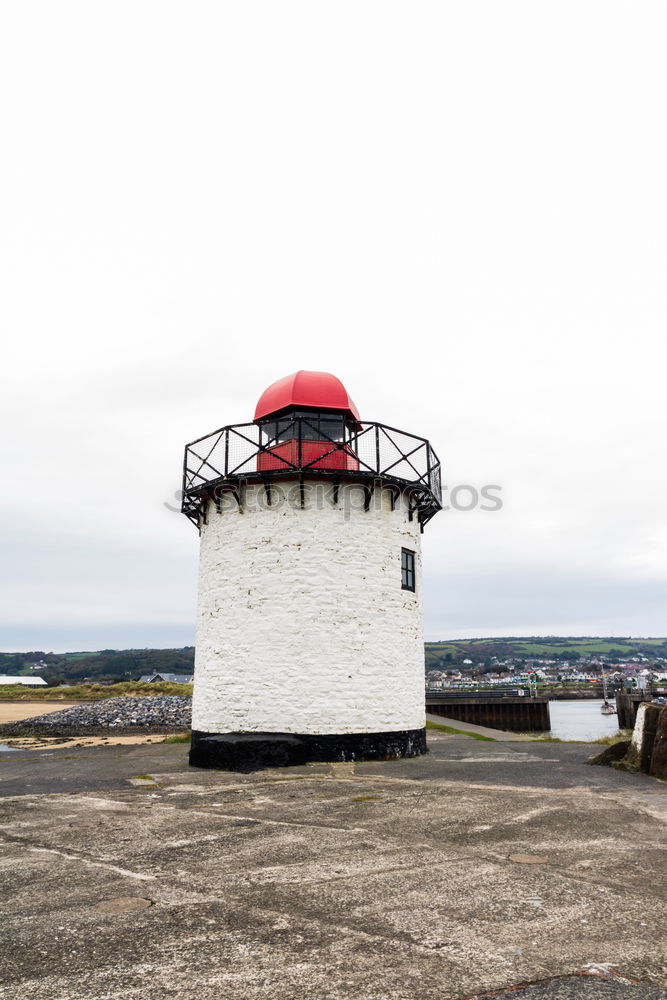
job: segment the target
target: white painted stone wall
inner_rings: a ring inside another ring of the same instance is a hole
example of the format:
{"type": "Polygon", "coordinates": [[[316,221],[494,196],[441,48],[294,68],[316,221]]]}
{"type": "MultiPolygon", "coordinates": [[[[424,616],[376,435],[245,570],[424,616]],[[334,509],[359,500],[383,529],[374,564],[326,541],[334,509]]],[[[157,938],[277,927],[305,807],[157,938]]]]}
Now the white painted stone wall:
{"type": "Polygon", "coordinates": [[[648,703],[643,702],[638,705],[636,715],[635,723],[631,739],[631,749],[636,755],[638,761],[641,753],[644,734],[646,709],[648,703]]]}
{"type": "Polygon", "coordinates": [[[375,490],[369,511],[363,510],[363,491],[359,486],[340,484],[338,505],[333,502],[331,482],[306,482],[305,509],[300,509],[298,484],[273,485],[273,505],[268,507],[263,487],[249,484],[244,490],[243,513],[231,498],[224,499],[220,514],[211,502],[201,532],[199,591],[192,729],[208,732],[286,732],[310,734],[381,732],[423,728],[425,720],[421,553],[418,519],[408,520],[408,497],[399,497],[392,512],[388,490],[375,490]],[[416,593],[401,588],[401,547],[415,551],[416,593]]]}

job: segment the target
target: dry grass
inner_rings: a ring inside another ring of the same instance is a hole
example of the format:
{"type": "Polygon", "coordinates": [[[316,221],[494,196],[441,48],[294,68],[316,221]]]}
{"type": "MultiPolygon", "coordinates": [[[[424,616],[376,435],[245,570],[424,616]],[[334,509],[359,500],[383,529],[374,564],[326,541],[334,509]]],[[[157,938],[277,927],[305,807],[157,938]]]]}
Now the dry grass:
{"type": "Polygon", "coordinates": [[[106,686],[98,684],[82,684],[69,686],[47,687],[28,687],[24,685],[0,685],[0,699],[17,700],[81,700],[92,701],[121,696],[192,695],[192,685],[165,682],[151,683],[134,682],[130,681],[106,686]]]}

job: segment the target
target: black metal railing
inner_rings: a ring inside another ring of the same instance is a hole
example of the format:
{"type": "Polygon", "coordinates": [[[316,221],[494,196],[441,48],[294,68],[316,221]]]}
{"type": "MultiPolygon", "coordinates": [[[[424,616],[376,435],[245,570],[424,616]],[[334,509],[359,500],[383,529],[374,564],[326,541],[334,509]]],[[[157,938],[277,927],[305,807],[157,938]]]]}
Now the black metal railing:
{"type": "Polygon", "coordinates": [[[533,697],[528,685],[519,685],[514,687],[503,688],[499,687],[492,690],[480,690],[472,688],[464,690],[447,690],[426,688],[426,701],[466,701],[472,699],[495,700],[509,698],[526,697],[527,701],[533,697]]]}
{"type": "Polygon", "coordinates": [[[223,427],[187,445],[184,458],[182,510],[195,524],[199,524],[203,504],[226,490],[236,491],[246,482],[269,482],[282,478],[324,477],[340,481],[362,482],[369,490],[373,482],[396,487],[410,496],[411,506],[423,526],[442,506],[440,461],[427,440],[382,424],[342,420],[328,428],[315,416],[300,415],[281,419],[279,424],[274,420],[223,427]]]}

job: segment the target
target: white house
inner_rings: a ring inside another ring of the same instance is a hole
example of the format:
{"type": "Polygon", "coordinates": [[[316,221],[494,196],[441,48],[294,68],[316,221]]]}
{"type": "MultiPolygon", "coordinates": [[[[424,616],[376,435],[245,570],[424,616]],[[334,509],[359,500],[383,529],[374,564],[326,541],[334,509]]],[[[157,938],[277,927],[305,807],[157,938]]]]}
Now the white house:
{"type": "Polygon", "coordinates": [[[20,676],[0,675],[0,685],[13,685],[17,684],[34,687],[43,686],[47,686],[47,682],[43,678],[34,676],[20,676]]]}

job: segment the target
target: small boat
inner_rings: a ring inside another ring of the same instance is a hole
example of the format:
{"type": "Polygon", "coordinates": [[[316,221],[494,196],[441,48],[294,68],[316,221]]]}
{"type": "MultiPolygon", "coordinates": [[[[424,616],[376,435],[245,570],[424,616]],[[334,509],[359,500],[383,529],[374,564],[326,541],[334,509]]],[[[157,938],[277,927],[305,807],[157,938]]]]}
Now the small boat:
{"type": "Polygon", "coordinates": [[[603,696],[604,700],[600,710],[602,715],[612,715],[617,714],[616,708],[609,703],[608,699],[607,682],[607,678],[603,668],[602,672],[603,688],[603,696]]]}

